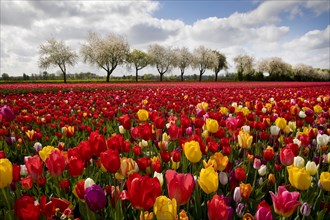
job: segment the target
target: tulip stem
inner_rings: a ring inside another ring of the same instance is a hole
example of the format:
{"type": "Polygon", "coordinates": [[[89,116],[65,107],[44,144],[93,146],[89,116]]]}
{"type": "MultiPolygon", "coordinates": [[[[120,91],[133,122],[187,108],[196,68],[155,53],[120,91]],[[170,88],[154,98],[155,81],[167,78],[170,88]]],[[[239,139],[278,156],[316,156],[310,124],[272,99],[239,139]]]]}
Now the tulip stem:
{"type": "Polygon", "coordinates": [[[11,209],[7,194],[6,190],[4,189],[6,188],[3,188],[1,189],[5,199],[9,214],[9,219],[12,220],[11,209]]]}

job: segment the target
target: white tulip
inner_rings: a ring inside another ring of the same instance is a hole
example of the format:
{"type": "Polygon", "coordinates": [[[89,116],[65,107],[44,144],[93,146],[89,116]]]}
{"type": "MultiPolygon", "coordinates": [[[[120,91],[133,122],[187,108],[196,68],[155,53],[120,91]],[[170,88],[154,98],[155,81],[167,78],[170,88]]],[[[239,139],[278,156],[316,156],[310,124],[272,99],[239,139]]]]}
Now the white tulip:
{"type": "Polygon", "coordinates": [[[280,128],[278,126],[274,125],[270,127],[270,131],[273,136],[277,136],[279,134],[280,128]]]}
{"type": "Polygon", "coordinates": [[[305,166],[305,162],[303,158],[299,156],[295,156],[297,157],[294,157],[294,166],[299,168],[303,168],[305,166]]]}

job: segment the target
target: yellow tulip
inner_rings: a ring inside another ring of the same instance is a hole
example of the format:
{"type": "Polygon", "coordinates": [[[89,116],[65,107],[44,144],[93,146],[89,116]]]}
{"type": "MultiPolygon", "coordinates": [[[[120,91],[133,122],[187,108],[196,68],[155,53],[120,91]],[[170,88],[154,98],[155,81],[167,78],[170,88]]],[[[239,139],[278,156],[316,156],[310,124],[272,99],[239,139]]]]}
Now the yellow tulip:
{"type": "Polygon", "coordinates": [[[139,121],[146,121],[149,117],[148,111],[143,109],[140,109],[137,113],[139,121]]]}
{"type": "Polygon", "coordinates": [[[275,120],[275,125],[279,127],[279,128],[283,130],[283,128],[284,130],[287,124],[287,120],[286,122],[285,118],[279,117],[275,120]]]}
{"type": "Polygon", "coordinates": [[[251,146],[253,139],[253,138],[249,133],[242,131],[240,131],[238,137],[238,142],[240,147],[244,149],[249,149],[251,146]]]}
{"type": "Polygon", "coordinates": [[[179,220],[189,220],[189,217],[188,217],[186,212],[183,210],[181,210],[179,214],[179,220]]]}
{"type": "Polygon", "coordinates": [[[217,169],[218,171],[222,171],[226,168],[229,161],[228,157],[223,155],[221,152],[216,152],[215,154],[210,157],[210,159],[214,159],[216,161],[217,169]]]}
{"type": "Polygon", "coordinates": [[[218,121],[210,118],[207,118],[206,121],[206,128],[209,133],[216,133],[218,131],[219,127],[218,121]]]}
{"type": "Polygon", "coordinates": [[[253,188],[252,188],[251,184],[247,184],[241,183],[240,186],[240,190],[242,198],[247,199],[248,199],[251,193],[253,188]]]}
{"type": "Polygon", "coordinates": [[[59,149],[52,146],[45,146],[47,147],[43,147],[42,150],[39,151],[39,155],[42,160],[44,161],[46,160],[53,150],[59,150],[59,149]]]}
{"type": "Polygon", "coordinates": [[[244,116],[245,116],[250,113],[250,110],[246,107],[244,107],[239,111],[243,112],[244,116]]]}
{"type": "Polygon", "coordinates": [[[322,107],[319,105],[315,105],[313,108],[314,112],[318,114],[321,113],[322,113],[322,107]]]}
{"type": "Polygon", "coordinates": [[[35,131],[33,130],[29,130],[25,132],[29,140],[33,140],[33,135],[34,137],[35,131]]]}
{"type": "Polygon", "coordinates": [[[172,200],[168,198],[165,196],[160,196],[158,197],[157,197],[153,207],[153,210],[158,220],[173,220],[177,219],[177,203],[175,198],[172,199],[172,200]]]}
{"type": "Polygon", "coordinates": [[[330,172],[322,172],[320,176],[320,181],[323,189],[327,191],[330,191],[330,172]]]}
{"type": "Polygon", "coordinates": [[[4,158],[0,159],[0,189],[2,189],[9,185],[12,181],[13,177],[13,171],[12,164],[7,158],[4,158]]]}
{"type": "Polygon", "coordinates": [[[307,172],[305,167],[301,168],[296,167],[291,165],[287,167],[287,170],[289,174],[289,180],[291,185],[297,189],[302,190],[306,190],[310,187],[312,178],[311,179],[311,175],[307,172]]]}
{"type": "Polygon", "coordinates": [[[204,102],[200,102],[202,103],[198,103],[196,107],[197,108],[201,110],[207,111],[208,105],[208,103],[204,102]]]}
{"type": "Polygon", "coordinates": [[[199,162],[202,157],[202,152],[201,152],[199,143],[196,141],[189,141],[191,142],[186,142],[184,145],[184,153],[186,157],[190,162],[195,163],[199,162]]]}
{"type": "Polygon", "coordinates": [[[214,171],[215,170],[211,167],[207,167],[206,169],[201,169],[200,173],[200,177],[198,180],[198,182],[203,191],[207,194],[209,194],[217,191],[218,187],[219,180],[218,173],[214,171]]]}
{"type": "Polygon", "coordinates": [[[223,115],[226,115],[228,113],[228,109],[225,107],[220,107],[220,108],[219,112],[223,115]]]}

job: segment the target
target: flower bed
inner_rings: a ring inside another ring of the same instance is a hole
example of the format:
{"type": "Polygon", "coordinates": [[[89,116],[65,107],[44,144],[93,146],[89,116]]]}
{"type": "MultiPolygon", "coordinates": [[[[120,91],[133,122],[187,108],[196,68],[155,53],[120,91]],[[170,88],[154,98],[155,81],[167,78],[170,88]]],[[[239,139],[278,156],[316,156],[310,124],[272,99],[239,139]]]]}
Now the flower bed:
{"type": "Polygon", "coordinates": [[[0,87],[0,151],[0,219],[156,219],[265,219],[290,218],[321,219],[330,212],[330,155],[329,151],[330,119],[330,100],[329,83],[267,83],[208,83],[106,84],[5,84],[0,87]]]}

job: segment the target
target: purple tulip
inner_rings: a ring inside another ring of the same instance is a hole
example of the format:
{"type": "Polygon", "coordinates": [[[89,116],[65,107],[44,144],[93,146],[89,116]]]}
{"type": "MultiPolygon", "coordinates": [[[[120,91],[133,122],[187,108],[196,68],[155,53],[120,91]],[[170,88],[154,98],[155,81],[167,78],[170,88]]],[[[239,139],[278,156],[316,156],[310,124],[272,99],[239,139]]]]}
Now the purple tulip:
{"type": "Polygon", "coordinates": [[[300,208],[300,211],[303,216],[309,216],[311,212],[311,206],[307,203],[305,201],[305,204],[304,202],[300,208]]]}
{"type": "Polygon", "coordinates": [[[12,110],[9,106],[6,105],[4,106],[0,109],[0,114],[9,122],[13,120],[14,120],[15,116],[13,111],[12,110]]]}
{"type": "Polygon", "coordinates": [[[87,188],[86,189],[84,197],[87,204],[90,209],[94,212],[100,211],[101,210],[106,206],[107,202],[107,198],[106,198],[104,190],[98,185],[97,184],[93,184],[93,185],[87,188]]]}

